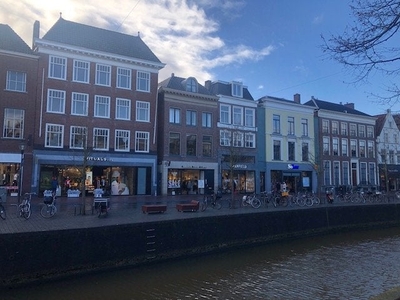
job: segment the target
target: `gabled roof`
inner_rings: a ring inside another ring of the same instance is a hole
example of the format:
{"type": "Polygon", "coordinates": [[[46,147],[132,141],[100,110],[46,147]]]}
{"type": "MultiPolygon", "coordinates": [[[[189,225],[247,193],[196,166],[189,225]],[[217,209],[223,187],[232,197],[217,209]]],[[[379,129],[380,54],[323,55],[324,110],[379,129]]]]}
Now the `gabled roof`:
{"type": "Polygon", "coordinates": [[[160,61],[150,49],[142,40],[139,36],[134,36],[82,24],[68,21],[61,17],[43,37],[42,40],[50,41],[68,45],[114,54],[153,62],[160,63],[160,61]]]}
{"type": "Polygon", "coordinates": [[[378,136],[380,135],[385,123],[387,114],[382,114],[374,116],[376,117],[375,130],[376,136],[378,136]]]}
{"type": "Polygon", "coordinates": [[[394,114],[392,115],[394,119],[396,124],[400,131],[400,114],[394,114]]]}
{"type": "Polygon", "coordinates": [[[22,40],[18,34],[16,34],[10,26],[5,24],[0,24],[0,49],[3,50],[12,52],[16,52],[26,54],[34,55],[34,53],[28,45],[22,40]]]}
{"type": "MultiPolygon", "coordinates": [[[[231,96],[232,98],[232,84],[227,82],[216,81],[211,83],[209,88],[211,93],[215,95],[220,95],[231,96]]],[[[248,90],[247,87],[243,86],[243,99],[252,100],[254,100],[252,96],[248,90]]]]}
{"type": "Polygon", "coordinates": [[[313,98],[312,99],[305,103],[304,104],[304,105],[316,107],[314,108],[319,109],[327,110],[331,111],[344,113],[351,114],[361,116],[366,116],[371,117],[371,116],[362,112],[357,110],[350,107],[345,104],[338,104],[330,102],[320,100],[313,98]]]}
{"type": "MultiPolygon", "coordinates": [[[[172,76],[162,81],[157,86],[162,87],[180,91],[187,92],[186,89],[186,85],[185,85],[187,78],[178,77],[174,75],[172,75],[172,76]]],[[[206,95],[212,95],[203,85],[199,84],[196,79],[197,84],[197,94],[206,95]]],[[[191,78],[195,79],[194,77],[188,77],[191,78]]]]}

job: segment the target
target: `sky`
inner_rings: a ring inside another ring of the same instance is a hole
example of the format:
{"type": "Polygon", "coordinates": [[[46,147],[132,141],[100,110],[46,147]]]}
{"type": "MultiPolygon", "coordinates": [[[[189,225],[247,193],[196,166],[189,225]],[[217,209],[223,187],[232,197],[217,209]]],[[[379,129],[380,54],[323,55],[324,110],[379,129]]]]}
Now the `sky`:
{"type": "Polygon", "coordinates": [[[159,72],[159,81],[166,79],[173,73],[180,77],[194,77],[203,85],[206,80],[239,81],[246,85],[255,101],[266,95],[291,100],[296,93],[301,94],[301,102],[305,103],[313,97],[318,99],[336,103],[354,103],[356,109],[370,115],[383,114],[389,108],[394,112],[400,111],[400,105],[396,104],[390,107],[378,103],[372,94],[384,95],[385,89],[385,79],[378,76],[371,77],[368,83],[356,83],[354,74],[324,54],[321,49],[323,42],[321,35],[328,38],[332,35],[342,34],[348,26],[352,25],[354,18],[349,6],[350,0],[206,0],[109,0],[105,1],[91,0],[0,0],[0,23],[7,24],[31,47],[34,20],[40,21],[40,38],[56,23],[62,12],[62,17],[67,20],[128,34],[139,35],[160,60],[167,65],[159,72]]]}

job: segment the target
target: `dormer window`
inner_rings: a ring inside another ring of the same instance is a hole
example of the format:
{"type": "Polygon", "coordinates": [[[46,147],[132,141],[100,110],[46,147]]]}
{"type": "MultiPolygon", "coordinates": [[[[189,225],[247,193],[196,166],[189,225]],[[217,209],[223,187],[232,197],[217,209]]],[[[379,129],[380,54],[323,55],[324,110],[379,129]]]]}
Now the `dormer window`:
{"type": "Polygon", "coordinates": [[[187,79],[183,81],[183,83],[185,86],[185,90],[188,92],[197,93],[197,89],[198,85],[196,79],[192,78],[187,78],[187,79]]]}
{"type": "Polygon", "coordinates": [[[232,88],[232,96],[237,97],[243,98],[243,85],[241,83],[237,82],[232,82],[231,86],[232,88]]]}

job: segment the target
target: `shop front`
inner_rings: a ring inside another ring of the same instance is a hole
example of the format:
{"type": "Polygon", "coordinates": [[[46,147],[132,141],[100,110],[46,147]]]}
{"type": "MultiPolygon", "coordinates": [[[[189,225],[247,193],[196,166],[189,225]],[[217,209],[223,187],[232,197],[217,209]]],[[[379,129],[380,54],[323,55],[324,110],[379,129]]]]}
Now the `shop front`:
{"type": "Polygon", "coordinates": [[[76,155],[71,157],[71,154],[62,155],[58,152],[46,153],[37,152],[34,154],[37,172],[32,175],[37,183],[37,190],[41,195],[45,189],[51,189],[51,181],[53,177],[57,178],[59,185],[57,192],[60,195],[72,197],[79,196],[79,191],[84,190],[86,195],[91,195],[95,189],[102,189],[106,195],[149,195],[154,193],[156,185],[155,172],[155,158],[151,156],[145,157],[125,154],[124,156],[114,154],[92,155],[88,156],[84,162],[83,156],[76,155]]]}
{"type": "Polygon", "coordinates": [[[13,195],[18,194],[18,185],[20,172],[21,160],[21,154],[5,153],[1,153],[0,156],[1,157],[0,162],[0,171],[1,177],[0,186],[6,189],[9,195],[13,195]]]}
{"type": "Polygon", "coordinates": [[[385,165],[381,164],[379,166],[380,184],[380,188],[383,190],[389,189],[389,191],[396,191],[400,190],[400,165],[389,164],[385,165]]]}
{"type": "Polygon", "coordinates": [[[267,170],[270,176],[270,181],[266,183],[269,184],[269,190],[272,191],[276,190],[281,184],[285,183],[287,188],[290,193],[294,193],[306,191],[316,191],[316,175],[312,168],[311,164],[301,164],[297,165],[293,164],[284,164],[274,163],[272,164],[268,164],[269,170],[267,170]]]}
{"type": "Polygon", "coordinates": [[[215,163],[200,163],[165,161],[160,170],[160,172],[162,183],[160,186],[160,193],[164,195],[195,195],[204,194],[207,189],[212,189],[216,188],[215,184],[218,165],[215,163]]]}
{"type": "Polygon", "coordinates": [[[236,169],[232,170],[226,169],[225,168],[222,172],[221,185],[223,194],[224,193],[230,194],[232,190],[238,193],[255,193],[255,170],[236,169]],[[230,176],[232,172],[233,176],[230,176]]]}

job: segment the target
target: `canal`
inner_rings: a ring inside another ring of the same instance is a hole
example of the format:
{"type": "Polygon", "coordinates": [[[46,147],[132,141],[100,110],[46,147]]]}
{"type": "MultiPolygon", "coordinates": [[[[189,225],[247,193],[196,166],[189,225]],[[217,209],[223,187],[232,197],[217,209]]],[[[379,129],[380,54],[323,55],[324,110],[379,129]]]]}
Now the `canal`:
{"type": "Polygon", "coordinates": [[[268,299],[395,299],[400,296],[400,227],[388,229],[363,231],[335,234],[275,243],[256,247],[239,249],[212,255],[170,261],[158,264],[76,277],[57,281],[38,283],[25,287],[9,288],[0,292],[0,299],[62,299],[116,299],[120,300],[129,299],[268,299]]]}

